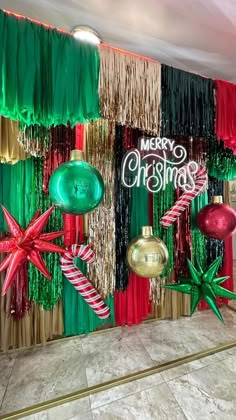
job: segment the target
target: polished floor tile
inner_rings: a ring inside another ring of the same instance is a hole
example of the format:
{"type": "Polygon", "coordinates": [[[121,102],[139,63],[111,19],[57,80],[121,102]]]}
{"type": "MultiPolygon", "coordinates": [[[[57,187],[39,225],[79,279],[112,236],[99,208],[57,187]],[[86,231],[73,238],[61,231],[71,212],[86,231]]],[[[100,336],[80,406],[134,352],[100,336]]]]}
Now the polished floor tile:
{"type": "Polygon", "coordinates": [[[123,328],[92,336],[88,339],[85,337],[82,341],[82,345],[85,363],[88,385],[91,386],[100,383],[135,372],[148,368],[153,366],[153,362],[133,329],[128,327],[123,328]]]}
{"type": "Polygon", "coordinates": [[[128,397],[116,401],[96,409],[92,410],[94,420],[186,420],[186,417],[166,384],[161,384],[144,391],[138,392],[128,397]]]}
{"type": "Polygon", "coordinates": [[[91,405],[91,409],[93,409],[105,405],[122,398],[133,394],[139,391],[142,391],[153,387],[163,382],[164,381],[162,375],[158,373],[140,379],[138,380],[132,381],[126,384],[117,386],[105,391],[100,392],[96,394],[90,396],[91,405]]]}
{"type": "Polygon", "coordinates": [[[12,373],[15,361],[15,355],[13,354],[1,354],[0,357],[0,411],[1,413],[1,408],[4,396],[12,373]]]}
{"type": "Polygon", "coordinates": [[[222,366],[224,366],[228,368],[229,370],[235,374],[236,374],[236,354],[233,356],[232,356],[222,359],[222,366]]]}
{"type": "MultiPolygon", "coordinates": [[[[155,321],[137,326],[112,329],[84,337],[79,337],[53,342],[44,347],[7,354],[0,355],[0,402],[1,407],[0,414],[9,412],[82,389],[136,372],[169,361],[194,353],[211,348],[222,343],[236,340],[236,312],[230,310],[224,306],[221,310],[225,321],[225,326],[220,322],[211,311],[205,311],[194,314],[192,318],[184,317],[175,321],[155,321]]],[[[89,408],[96,410],[139,392],[147,390],[159,385],[165,381],[168,385],[172,381],[195,373],[220,361],[224,369],[229,370],[229,374],[236,375],[233,370],[236,364],[233,358],[236,354],[236,347],[223,352],[177,367],[141,380],[132,382],[92,396],[85,403],[82,413],[90,416],[89,408]]],[[[65,409],[65,418],[80,416],[76,406],[73,402],[70,410],[65,409]]],[[[50,412],[43,412],[47,419],[53,418],[54,414],[50,412]]]]}
{"type": "Polygon", "coordinates": [[[16,358],[13,370],[8,385],[2,405],[1,412],[5,413],[19,409],[28,406],[36,404],[38,402],[48,400],[87,387],[87,382],[84,364],[84,358],[81,349],[80,339],[75,346],[61,345],[58,343],[41,348],[16,353],[16,358]]]}
{"type": "Polygon", "coordinates": [[[188,420],[217,420],[221,419],[228,420],[232,420],[236,418],[236,375],[218,362],[175,379],[168,382],[168,386],[180,406],[185,414],[188,420]]]}
{"type": "Polygon", "coordinates": [[[170,361],[194,353],[199,352],[207,347],[193,334],[185,327],[181,323],[181,321],[161,321],[154,325],[150,324],[144,324],[137,329],[136,332],[146,350],[155,364],[170,361]]]}
{"type": "Polygon", "coordinates": [[[90,410],[90,406],[89,397],[79,399],[70,403],[67,403],[39,413],[25,417],[24,420],[70,420],[74,419],[81,420],[92,420],[92,414],[90,410]]]}
{"type": "Polygon", "coordinates": [[[176,367],[165,370],[161,373],[162,377],[164,381],[168,381],[184,375],[193,371],[196,370],[200,369],[211,364],[219,361],[219,359],[217,356],[217,354],[213,354],[213,355],[196,360],[176,367]]]}

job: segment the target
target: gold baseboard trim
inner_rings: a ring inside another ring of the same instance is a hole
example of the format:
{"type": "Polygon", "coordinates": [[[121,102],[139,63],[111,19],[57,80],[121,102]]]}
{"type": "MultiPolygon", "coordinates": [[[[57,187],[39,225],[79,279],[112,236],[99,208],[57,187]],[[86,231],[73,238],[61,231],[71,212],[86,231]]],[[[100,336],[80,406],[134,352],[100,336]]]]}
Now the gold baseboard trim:
{"type": "Polygon", "coordinates": [[[227,305],[227,308],[232,311],[235,312],[236,312],[236,308],[233,307],[229,305],[227,305]]]}
{"type": "Polygon", "coordinates": [[[43,411],[48,410],[54,407],[80,399],[105,390],[143,378],[183,364],[194,361],[231,348],[236,347],[236,341],[223,344],[210,349],[198,352],[175,360],[163,363],[141,371],[137,372],[118,378],[84,389],[47,401],[39,403],[35,405],[0,416],[0,420],[14,420],[43,411]]]}

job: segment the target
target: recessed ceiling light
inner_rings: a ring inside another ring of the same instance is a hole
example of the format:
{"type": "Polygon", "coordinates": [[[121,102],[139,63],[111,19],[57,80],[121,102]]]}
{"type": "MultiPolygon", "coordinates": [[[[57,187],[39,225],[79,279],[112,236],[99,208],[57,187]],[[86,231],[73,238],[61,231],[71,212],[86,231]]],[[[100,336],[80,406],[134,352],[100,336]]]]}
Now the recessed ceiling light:
{"type": "Polygon", "coordinates": [[[74,28],[73,27],[72,33],[75,38],[79,40],[88,42],[94,44],[98,45],[99,44],[102,42],[102,39],[100,35],[93,29],[87,26],[81,26],[81,25],[74,28]]]}

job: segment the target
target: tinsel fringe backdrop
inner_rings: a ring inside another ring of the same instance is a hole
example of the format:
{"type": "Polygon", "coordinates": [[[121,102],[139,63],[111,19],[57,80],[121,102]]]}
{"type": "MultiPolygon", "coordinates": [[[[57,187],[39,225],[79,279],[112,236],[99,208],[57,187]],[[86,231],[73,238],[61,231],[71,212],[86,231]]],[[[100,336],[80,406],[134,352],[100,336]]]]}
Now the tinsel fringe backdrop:
{"type": "Polygon", "coordinates": [[[10,120],[1,116],[0,117],[0,163],[14,164],[20,160],[24,160],[28,157],[27,152],[17,141],[19,132],[18,129],[18,122],[10,120]]]}
{"type": "Polygon", "coordinates": [[[153,60],[138,58],[116,49],[102,45],[99,47],[100,63],[99,96],[100,96],[100,112],[103,117],[122,125],[126,125],[133,128],[138,128],[149,133],[159,134],[160,124],[160,77],[161,67],[159,63],[153,60]]]}
{"type": "Polygon", "coordinates": [[[103,298],[107,298],[113,291],[115,286],[115,195],[115,155],[114,151],[115,135],[115,124],[106,120],[99,120],[99,121],[88,125],[86,146],[87,156],[87,160],[98,169],[102,176],[105,184],[105,193],[103,201],[99,207],[93,212],[88,215],[88,231],[89,243],[94,250],[96,264],[89,264],[89,277],[92,282],[103,298]]]}
{"type": "MultiPolygon", "coordinates": [[[[221,274],[232,276],[225,284],[229,290],[233,290],[232,264],[232,238],[223,242],[205,238],[197,228],[196,217],[200,209],[211,201],[211,196],[228,192],[228,182],[236,173],[236,158],[234,154],[236,132],[235,121],[236,85],[201,77],[103,45],[97,47],[79,42],[67,34],[0,11],[0,104],[1,124],[0,151],[0,190],[0,201],[25,228],[37,208],[43,211],[49,207],[48,184],[51,175],[58,166],[68,160],[72,149],[83,148],[89,162],[101,172],[106,185],[105,197],[99,208],[85,217],[62,214],[57,208],[46,227],[49,231],[65,229],[64,246],[77,242],[91,245],[95,253],[95,263],[88,267],[80,260],[77,264],[105,300],[110,309],[111,316],[108,322],[99,319],[71,284],[62,276],[58,255],[46,254],[45,259],[52,276],[52,282],[47,281],[32,265],[24,264],[7,295],[1,298],[0,348],[4,351],[11,347],[29,346],[42,343],[56,336],[87,333],[98,328],[139,323],[145,318],[151,317],[176,319],[180,316],[189,314],[189,297],[161,288],[162,283],[176,282],[178,275],[187,276],[186,258],[197,259],[206,267],[216,256],[225,254],[221,274]],[[209,168],[209,187],[207,192],[195,198],[190,207],[173,226],[166,230],[160,227],[160,218],[182,192],[170,185],[162,192],[151,194],[144,188],[125,189],[121,181],[121,162],[126,151],[137,147],[139,137],[143,135],[168,136],[186,148],[189,157],[209,168]],[[128,242],[140,234],[142,225],[153,225],[154,235],[163,239],[168,248],[170,256],[168,265],[160,278],[144,279],[129,271],[125,260],[128,242]],[[81,130],[81,139],[77,138],[78,128],[75,123],[88,123],[85,129],[81,130]]],[[[7,236],[7,228],[0,212],[0,236],[7,236]]],[[[1,273],[1,285],[5,277],[1,273]]]]}

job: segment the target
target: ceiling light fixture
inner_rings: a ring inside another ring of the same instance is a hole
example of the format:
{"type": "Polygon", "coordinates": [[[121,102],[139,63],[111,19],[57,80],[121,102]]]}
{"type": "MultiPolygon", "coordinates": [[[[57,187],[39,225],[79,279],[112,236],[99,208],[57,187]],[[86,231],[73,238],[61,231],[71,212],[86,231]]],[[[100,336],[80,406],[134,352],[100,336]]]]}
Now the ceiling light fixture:
{"type": "Polygon", "coordinates": [[[76,39],[98,45],[99,44],[102,42],[102,39],[98,32],[88,26],[83,26],[79,25],[72,29],[72,34],[76,39]]]}

